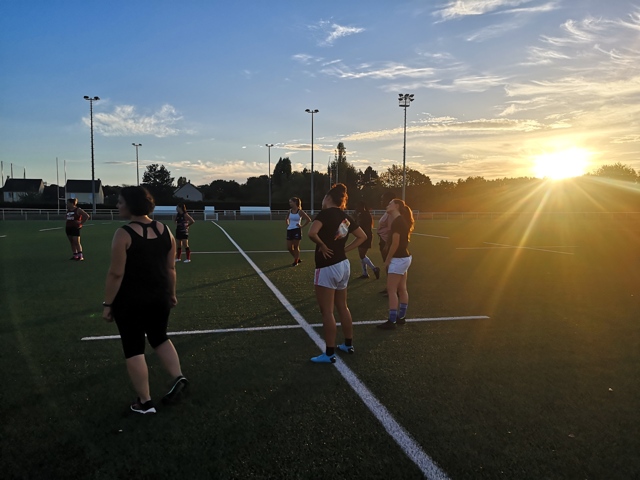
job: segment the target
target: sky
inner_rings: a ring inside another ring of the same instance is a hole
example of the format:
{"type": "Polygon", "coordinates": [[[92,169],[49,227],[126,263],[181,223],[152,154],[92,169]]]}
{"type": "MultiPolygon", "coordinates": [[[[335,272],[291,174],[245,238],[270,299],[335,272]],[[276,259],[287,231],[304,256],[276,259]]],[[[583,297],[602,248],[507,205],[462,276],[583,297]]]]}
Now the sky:
{"type": "Polygon", "coordinates": [[[294,171],[311,167],[312,149],[315,170],[325,172],[339,142],[345,143],[347,160],[362,171],[369,166],[380,173],[403,162],[404,115],[406,111],[406,166],[428,175],[433,182],[479,176],[489,179],[508,177],[561,177],[581,174],[618,162],[640,171],[638,114],[640,99],[640,0],[375,0],[306,2],[297,0],[246,1],[182,0],[1,0],[0,5],[0,159],[4,176],[39,178],[50,184],[67,179],[91,179],[90,104],[83,96],[101,98],[93,103],[95,178],[108,185],[136,184],[136,142],[138,148],[140,179],[147,165],[163,164],[176,179],[182,175],[198,186],[220,178],[244,183],[248,177],[266,175],[280,157],[290,157],[294,171]],[[398,94],[414,94],[414,100],[406,110],[399,107],[398,94]]]}

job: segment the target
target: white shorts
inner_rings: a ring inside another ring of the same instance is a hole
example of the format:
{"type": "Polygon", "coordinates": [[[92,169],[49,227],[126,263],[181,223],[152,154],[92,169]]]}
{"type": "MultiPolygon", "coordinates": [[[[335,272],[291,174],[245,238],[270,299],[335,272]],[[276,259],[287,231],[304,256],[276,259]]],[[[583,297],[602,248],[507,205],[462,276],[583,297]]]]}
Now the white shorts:
{"type": "Polygon", "coordinates": [[[343,290],[347,288],[350,275],[350,263],[348,259],[346,259],[337,264],[320,268],[315,268],[314,285],[329,288],[335,290],[343,290]]]}
{"type": "Polygon", "coordinates": [[[399,258],[392,258],[388,269],[388,273],[391,274],[405,275],[407,272],[412,262],[412,256],[407,257],[399,258]]]}

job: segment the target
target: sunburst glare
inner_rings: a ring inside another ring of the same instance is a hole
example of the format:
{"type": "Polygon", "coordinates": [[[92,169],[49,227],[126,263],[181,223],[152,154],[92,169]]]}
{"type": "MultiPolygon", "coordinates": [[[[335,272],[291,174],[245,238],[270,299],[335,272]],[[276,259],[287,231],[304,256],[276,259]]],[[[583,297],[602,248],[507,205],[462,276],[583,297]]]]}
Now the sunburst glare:
{"type": "Polygon", "coordinates": [[[535,157],[533,169],[535,177],[557,180],[584,175],[589,164],[589,158],[592,154],[588,150],[579,148],[573,148],[565,150],[542,154],[535,157]]]}

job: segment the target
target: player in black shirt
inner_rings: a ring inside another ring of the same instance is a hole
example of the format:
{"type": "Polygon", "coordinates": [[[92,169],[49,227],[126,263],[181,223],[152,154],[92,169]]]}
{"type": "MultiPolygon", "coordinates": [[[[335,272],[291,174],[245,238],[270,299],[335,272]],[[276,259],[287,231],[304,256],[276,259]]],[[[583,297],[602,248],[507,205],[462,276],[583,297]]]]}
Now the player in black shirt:
{"type": "Polygon", "coordinates": [[[408,249],[410,235],[414,227],[414,219],[411,209],[403,200],[393,199],[387,206],[386,211],[391,221],[389,250],[385,262],[388,273],[387,278],[387,290],[389,301],[389,314],[388,321],[377,326],[383,329],[396,329],[396,324],[404,326],[409,297],[407,289],[407,282],[408,270],[411,264],[412,257],[408,249]]]}
{"type": "Polygon", "coordinates": [[[337,347],[341,351],[354,354],[352,318],[347,305],[347,289],[350,272],[350,263],[346,256],[347,252],[356,248],[366,240],[367,236],[352,218],[344,212],[348,198],[346,186],[342,184],[335,184],[323,199],[322,208],[311,225],[308,236],[316,244],[315,257],[316,267],[314,281],[316,296],[322,315],[326,349],[325,353],[311,359],[315,363],[336,363],[335,354],[337,329],[333,306],[337,309],[345,338],[345,342],[337,347]],[[357,237],[347,245],[347,238],[350,233],[357,237]]]}

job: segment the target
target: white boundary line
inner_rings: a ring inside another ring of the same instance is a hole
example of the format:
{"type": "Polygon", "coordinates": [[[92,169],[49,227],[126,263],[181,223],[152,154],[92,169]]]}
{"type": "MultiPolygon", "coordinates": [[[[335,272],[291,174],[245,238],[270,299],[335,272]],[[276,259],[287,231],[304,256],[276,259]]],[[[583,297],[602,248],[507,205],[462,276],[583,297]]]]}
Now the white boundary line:
{"type": "Polygon", "coordinates": [[[443,236],[431,235],[427,234],[423,234],[412,232],[411,235],[421,236],[428,237],[437,238],[448,239],[451,237],[443,236]]]}
{"type": "MultiPolygon", "coordinates": [[[[409,433],[397,422],[386,408],[342,360],[339,357],[334,365],[350,386],[365,404],[409,458],[413,461],[428,479],[448,479],[448,477],[422,449],[409,433]]],[[[320,350],[324,352],[324,343],[319,335],[313,328],[291,304],[287,299],[231,237],[219,224],[212,222],[221,230],[262,279],[320,350]]]]}
{"type": "Polygon", "coordinates": [[[484,242],[485,244],[500,247],[531,250],[544,252],[561,254],[566,255],[574,255],[574,253],[572,252],[563,252],[534,247],[514,246],[501,244],[486,242],[484,242]]]}
{"type": "MultiPolygon", "coordinates": [[[[197,252],[191,251],[191,254],[238,254],[242,253],[238,251],[217,251],[201,252],[197,252]]],[[[256,251],[247,251],[244,253],[257,253],[255,254],[264,253],[290,253],[285,250],[274,250],[270,251],[258,250],[256,251]]],[[[300,250],[304,253],[314,252],[314,250],[300,250]]]]}
{"type": "MultiPolygon", "coordinates": [[[[242,332],[263,331],[293,329],[297,329],[302,327],[299,323],[294,325],[284,325],[256,327],[244,327],[221,329],[195,330],[187,331],[166,332],[170,336],[178,336],[208,334],[235,333],[242,332]]],[[[466,320],[487,319],[491,317],[485,316],[462,316],[460,317],[447,317],[425,318],[407,319],[408,323],[466,320]]],[[[120,335],[108,335],[106,336],[93,336],[80,338],[83,341],[108,340],[120,339],[120,335]]],[[[376,321],[363,321],[353,322],[353,325],[373,325],[381,323],[387,320],[378,320],[376,321]]],[[[318,328],[322,327],[322,324],[319,323],[315,324],[310,324],[311,327],[318,328]]]]}
{"type": "Polygon", "coordinates": [[[64,227],[56,227],[54,228],[50,228],[42,229],[38,230],[41,232],[55,230],[59,230],[63,228],[64,227]]]}

